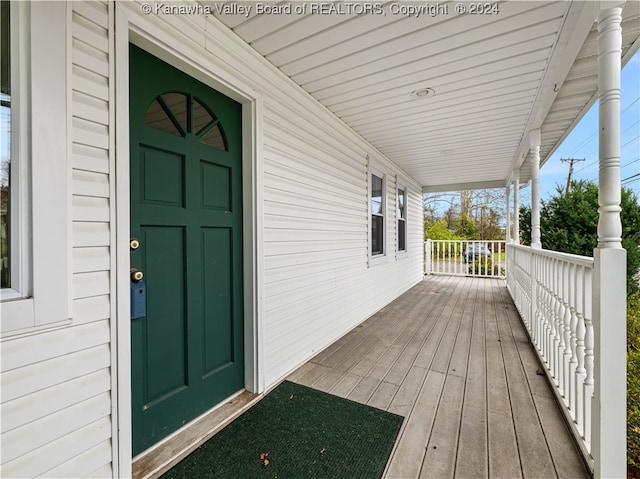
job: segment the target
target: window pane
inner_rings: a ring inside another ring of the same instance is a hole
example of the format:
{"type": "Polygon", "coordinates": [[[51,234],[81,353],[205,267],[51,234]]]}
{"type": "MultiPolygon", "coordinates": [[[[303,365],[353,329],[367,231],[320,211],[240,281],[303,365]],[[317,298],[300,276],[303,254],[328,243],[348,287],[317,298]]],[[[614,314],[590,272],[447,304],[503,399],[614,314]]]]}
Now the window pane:
{"type": "Polygon", "coordinates": [[[193,99],[193,133],[199,137],[199,142],[220,150],[227,151],[227,144],[223,129],[218,120],[213,113],[197,99],[193,99]]]}
{"type": "Polygon", "coordinates": [[[149,107],[145,115],[145,124],[151,127],[176,136],[184,136],[187,131],[187,103],[188,99],[187,95],[180,93],[166,93],[156,98],[149,107]]]}
{"type": "Polygon", "coordinates": [[[383,237],[384,225],[384,216],[372,215],[372,224],[371,247],[372,255],[378,255],[384,253],[383,237]]]}
{"type": "Polygon", "coordinates": [[[193,100],[192,107],[193,124],[192,131],[196,135],[200,133],[202,129],[214,120],[213,116],[208,110],[198,99],[194,98],[193,100]]]}
{"type": "Polygon", "coordinates": [[[224,133],[222,130],[221,125],[218,124],[214,126],[201,137],[199,141],[204,144],[222,150],[227,151],[227,148],[224,133]]]}
{"type": "Polygon", "coordinates": [[[405,189],[398,188],[398,198],[397,217],[398,239],[398,251],[406,251],[406,193],[405,189]]]}
{"type": "Polygon", "coordinates": [[[10,2],[3,0],[0,4],[0,102],[0,288],[6,288],[11,286],[10,275],[10,247],[9,243],[10,233],[9,229],[10,225],[10,167],[11,159],[10,155],[11,145],[11,63],[10,53],[11,51],[9,25],[10,2]]]}
{"type": "Polygon", "coordinates": [[[160,96],[175,119],[178,123],[178,128],[185,132],[189,131],[188,127],[187,112],[187,105],[189,100],[188,96],[182,93],[166,93],[160,96]]]}
{"type": "Polygon", "coordinates": [[[176,136],[182,136],[181,133],[159,103],[157,99],[149,106],[145,116],[145,124],[151,127],[176,136]]]}
{"type": "Polygon", "coordinates": [[[406,249],[406,221],[402,219],[398,219],[398,250],[401,251],[405,251],[406,249]]]}
{"type": "Polygon", "coordinates": [[[383,192],[383,179],[375,175],[372,175],[371,186],[371,212],[375,214],[383,214],[382,208],[383,208],[382,202],[383,192]]]}
{"type": "Polygon", "coordinates": [[[398,189],[398,206],[397,217],[400,218],[405,219],[405,190],[403,189],[398,189]]]}

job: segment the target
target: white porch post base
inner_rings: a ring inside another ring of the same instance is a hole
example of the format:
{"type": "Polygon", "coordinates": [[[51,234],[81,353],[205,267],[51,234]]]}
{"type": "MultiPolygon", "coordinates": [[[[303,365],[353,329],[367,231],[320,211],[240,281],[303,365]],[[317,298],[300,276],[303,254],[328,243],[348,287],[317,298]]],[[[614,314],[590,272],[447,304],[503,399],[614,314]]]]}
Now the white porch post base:
{"type": "Polygon", "coordinates": [[[595,344],[595,378],[594,401],[592,407],[592,423],[591,448],[594,459],[594,478],[626,478],[626,320],[626,251],[622,249],[607,248],[607,249],[596,248],[594,252],[593,317],[595,344]]]}

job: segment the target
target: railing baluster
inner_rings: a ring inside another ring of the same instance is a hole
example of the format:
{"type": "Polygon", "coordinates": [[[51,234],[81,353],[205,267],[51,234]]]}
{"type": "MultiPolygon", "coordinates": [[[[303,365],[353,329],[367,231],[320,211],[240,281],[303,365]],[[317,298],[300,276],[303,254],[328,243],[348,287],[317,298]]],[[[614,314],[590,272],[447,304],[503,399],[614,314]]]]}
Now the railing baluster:
{"type": "Polygon", "coordinates": [[[576,355],[577,361],[575,373],[576,390],[575,401],[575,414],[578,430],[584,439],[584,384],[586,376],[585,361],[585,337],[584,306],[585,298],[589,296],[585,294],[585,280],[586,268],[582,266],[576,268],[576,295],[575,299],[577,324],[575,329],[576,341],[576,355]]]}
{"type": "Polygon", "coordinates": [[[552,334],[550,348],[550,354],[552,366],[552,380],[557,383],[557,345],[558,341],[557,334],[557,318],[558,314],[557,307],[557,298],[555,289],[557,281],[555,266],[555,262],[552,258],[550,261],[550,268],[551,286],[549,295],[551,304],[550,314],[551,316],[550,321],[552,330],[552,334]]]}
{"type": "Polygon", "coordinates": [[[551,293],[553,275],[551,265],[551,258],[545,258],[545,265],[546,271],[545,276],[545,282],[542,286],[545,292],[545,316],[547,331],[546,358],[549,369],[553,375],[554,366],[553,357],[554,332],[553,327],[553,302],[552,304],[553,297],[551,293]]]}
{"type": "Polygon", "coordinates": [[[537,302],[536,309],[538,317],[539,329],[538,336],[539,334],[539,346],[541,350],[543,358],[546,360],[546,352],[547,326],[544,313],[545,312],[544,305],[544,291],[542,286],[542,282],[544,279],[544,259],[538,255],[534,255],[537,271],[535,288],[537,292],[536,295],[537,302]]]}
{"type": "Polygon", "coordinates": [[[576,390],[576,378],[575,373],[577,366],[577,325],[578,321],[576,311],[576,294],[578,275],[578,266],[574,264],[569,263],[569,295],[568,299],[570,311],[569,334],[568,345],[569,343],[571,355],[569,359],[568,380],[569,380],[568,389],[568,406],[571,413],[571,417],[577,421],[575,402],[576,390]]]}
{"type": "Polygon", "coordinates": [[[532,250],[532,254],[534,257],[534,261],[537,266],[536,283],[534,286],[536,289],[536,297],[537,301],[536,306],[536,311],[538,316],[539,330],[538,335],[539,348],[542,358],[546,363],[546,351],[547,329],[545,318],[545,310],[544,306],[545,302],[545,295],[542,283],[544,280],[544,258],[534,254],[532,250]]]}
{"type": "Polygon", "coordinates": [[[592,289],[592,269],[585,270],[585,294],[586,298],[584,302],[585,312],[585,361],[586,377],[584,383],[584,390],[583,394],[584,402],[584,439],[588,449],[590,450],[591,438],[591,414],[594,386],[594,329],[592,321],[592,311],[590,298],[592,289]]]}
{"type": "Polygon", "coordinates": [[[532,326],[532,343],[538,348],[540,347],[539,334],[540,325],[539,322],[539,317],[537,303],[537,279],[538,275],[536,258],[534,255],[530,255],[529,261],[530,267],[529,275],[530,279],[530,286],[529,290],[530,300],[530,319],[532,326]]]}
{"type": "Polygon", "coordinates": [[[563,390],[567,407],[570,409],[571,401],[569,381],[570,361],[572,353],[571,348],[571,314],[569,302],[569,287],[570,265],[567,261],[562,261],[562,282],[563,286],[561,292],[562,296],[563,310],[562,324],[563,340],[562,374],[563,390]]]}
{"type": "Polygon", "coordinates": [[[563,324],[562,326],[563,308],[562,302],[560,299],[561,277],[561,270],[558,259],[553,259],[554,269],[554,286],[553,290],[554,300],[554,327],[555,331],[554,344],[554,379],[562,395],[564,393],[562,381],[562,364],[561,366],[563,350],[563,324]]]}
{"type": "Polygon", "coordinates": [[[456,274],[460,274],[459,268],[458,257],[459,259],[458,252],[458,241],[454,242],[453,243],[454,250],[452,258],[450,258],[450,262],[452,259],[454,272],[456,274]]]}

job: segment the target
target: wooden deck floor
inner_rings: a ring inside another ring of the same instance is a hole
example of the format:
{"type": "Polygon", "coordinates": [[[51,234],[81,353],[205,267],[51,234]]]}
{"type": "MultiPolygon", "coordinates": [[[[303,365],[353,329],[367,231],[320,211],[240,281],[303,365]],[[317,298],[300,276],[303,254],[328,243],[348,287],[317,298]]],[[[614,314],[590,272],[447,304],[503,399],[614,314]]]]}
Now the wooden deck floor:
{"type": "Polygon", "coordinates": [[[536,374],[539,364],[503,280],[430,276],[294,372],[288,379],[321,390],[402,415],[406,419],[384,477],[388,479],[437,478],[585,478],[590,476],[571,437],[545,377],[536,374]]]}

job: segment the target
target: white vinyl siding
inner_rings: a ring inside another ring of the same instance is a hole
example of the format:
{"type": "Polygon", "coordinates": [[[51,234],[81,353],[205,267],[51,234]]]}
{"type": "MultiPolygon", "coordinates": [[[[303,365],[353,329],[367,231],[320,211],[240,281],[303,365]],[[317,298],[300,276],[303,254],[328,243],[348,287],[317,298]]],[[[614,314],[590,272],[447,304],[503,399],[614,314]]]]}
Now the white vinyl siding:
{"type": "MultiPolygon", "coordinates": [[[[112,234],[111,221],[110,144],[110,44],[109,40],[110,6],[105,2],[76,2],[67,6],[70,63],[68,67],[71,89],[68,102],[71,106],[69,139],[66,163],[71,187],[66,191],[69,207],[69,224],[57,226],[69,231],[71,244],[70,273],[71,271],[70,325],[3,338],[1,370],[2,390],[2,433],[0,446],[2,450],[1,477],[82,477],[96,475],[112,476],[112,388],[111,307],[110,296],[112,289],[110,244],[112,234]]],[[[49,312],[36,310],[36,322],[47,323],[49,312]]],[[[43,235],[33,241],[47,241],[43,235]]]]}
{"type": "MultiPolygon", "coordinates": [[[[368,155],[376,155],[391,180],[398,169],[214,19],[193,15],[142,16],[138,3],[84,2],[69,3],[69,48],[70,108],[67,165],[69,180],[68,203],[70,246],[70,324],[56,329],[5,338],[2,344],[2,477],[46,477],[118,476],[117,464],[111,464],[119,449],[112,413],[117,409],[115,338],[115,231],[114,92],[113,25],[115,9],[121,8],[174,39],[178,49],[210,72],[225,71],[256,90],[262,97],[262,191],[263,256],[264,276],[260,278],[261,315],[264,386],[268,387],[419,281],[422,276],[422,217],[419,184],[407,181],[409,260],[391,260],[369,269],[368,182],[368,155]]],[[[394,211],[394,195],[388,194],[388,211],[394,211]]],[[[130,432],[130,423],[118,424],[125,435],[130,432]]],[[[46,311],[36,312],[46,320],[46,311]]]]}
{"type": "MultiPolygon", "coordinates": [[[[264,100],[264,318],[259,319],[264,325],[265,385],[269,385],[340,337],[421,279],[422,210],[414,208],[408,212],[408,243],[413,245],[411,261],[392,261],[369,268],[369,217],[368,155],[376,157],[386,171],[395,173],[399,170],[304,92],[213,19],[208,19],[205,42],[218,67],[235,71],[261,94],[264,100]]],[[[415,182],[407,182],[407,193],[413,205],[421,205],[421,189],[415,182]]],[[[387,195],[391,202],[387,211],[395,211],[395,195],[387,195]]]]}
{"type": "MultiPolygon", "coordinates": [[[[197,15],[141,15],[139,3],[122,2],[117,5],[149,27],[149,31],[159,31],[172,37],[176,51],[187,52],[192,62],[202,62],[204,69],[224,78],[234,77],[262,96],[263,174],[263,256],[264,274],[259,292],[262,299],[262,315],[257,319],[262,328],[263,383],[268,387],[422,279],[422,232],[421,187],[409,178],[406,184],[409,206],[407,240],[409,255],[399,262],[393,257],[373,268],[369,267],[369,155],[386,172],[388,211],[395,212],[395,176],[400,170],[247,45],[212,16],[207,18],[204,26],[197,15]]],[[[396,234],[393,223],[387,232],[389,245],[396,234]]]]}

